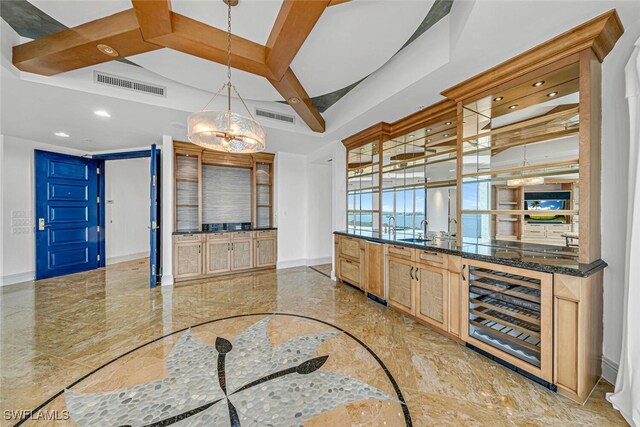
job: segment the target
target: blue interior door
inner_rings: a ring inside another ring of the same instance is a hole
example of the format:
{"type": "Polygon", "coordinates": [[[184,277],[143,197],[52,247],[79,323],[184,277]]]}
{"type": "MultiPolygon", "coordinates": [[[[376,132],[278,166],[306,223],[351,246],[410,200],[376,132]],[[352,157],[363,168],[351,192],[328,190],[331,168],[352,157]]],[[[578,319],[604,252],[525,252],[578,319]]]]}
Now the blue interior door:
{"type": "Polygon", "coordinates": [[[150,287],[155,287],[158,281],[158,274],[160,262],[160,242],[158,230],[160,225],[159,205],[160,169],[160,153],[155,144],[151,146],[150,161],[150,173],[151,177],[150,182],[150,266],[150,287]]]}
{"type": "Polygon", "coordinates": [[[35,176],[36,252],[36,279],[41,279],[90,270],[98,267],[99,256],[98,235],[98,223],[97,164],[96,160],[36,150],[35,155],[35,176]]]}

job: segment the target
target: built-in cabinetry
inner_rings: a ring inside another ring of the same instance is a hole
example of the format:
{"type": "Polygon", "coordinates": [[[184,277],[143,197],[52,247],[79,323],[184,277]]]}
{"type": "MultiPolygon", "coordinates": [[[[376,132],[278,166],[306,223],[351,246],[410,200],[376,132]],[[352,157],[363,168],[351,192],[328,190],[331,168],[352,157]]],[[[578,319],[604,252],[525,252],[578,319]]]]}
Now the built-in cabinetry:
{"type": "Polygon", "coordinates": [[[176,142],[174,146],[175,153],[174,172],[175,179],[174,280],[181,281],[260,268],[273,268],[277,261],[277,236],[273,224],[273,154],[262,153],[237,155],[206,150],[191,144],[176,142]]]}
{"type": "Polygon", "coordinates": [[[602,355],[602,270],[606,265],[600,258],[601,64],[624,30],[614,9],[443,92],[446,99],[393,123],[381,122],[343,140],[347,153],[347,235],[336,236],[336,277],[365,290],[381,274],[379,248],[368,252],[369,241],[384,242],[384,298],[390,306],[528,374],[575,400],[583,402],[600,378],[602,355]]]}
{"type": "Polygon", "coordinates": [[[276,255],[277,247],[275,230],[262,230],[256,231],[180,234],[174,235],[174,277],[175,281],[181,281],[261,268],[273,268],[276,264],[276,255]]]}
{"type": "Polygon", "coordinates": [[[461,263],[459,257],[432,251],[405,247],[397,245],[386,245],[386,262],[387,302],[393,307],[456,337],[460,336],[460,285],[461,263]]]}

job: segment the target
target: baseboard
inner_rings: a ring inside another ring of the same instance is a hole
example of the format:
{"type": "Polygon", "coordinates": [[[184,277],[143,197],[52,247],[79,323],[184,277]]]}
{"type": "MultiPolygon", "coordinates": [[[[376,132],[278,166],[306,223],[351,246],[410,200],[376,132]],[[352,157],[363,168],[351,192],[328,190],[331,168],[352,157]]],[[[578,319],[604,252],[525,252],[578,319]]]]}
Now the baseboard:
{"type": "Polygon", "coordinates": [[[611,384],[615,385],[619,367],[619,365],[613,361],[603,356],[602,367],[602,377],[611,384]]]}
{"type": "Polygon", "coordinates": [[[107,257],[106,265],[111,265],[123,262],[125,262],[149,257],[149,251],[132,254],[114,257],[107,257]]]}
{"type": "Polygon", "coordinates": [[[35,272],[32,271],[30,272],[13,274],[0,277],[0,286],[4,286],[21,283],[35,280],[35,272]]]}
{"type": "Polygon", "coordinates": [[[169,275],[163,274],[161,278],[161,286],[172,286],[174,283],[174,279],[173,275],[169,275]]]}
{"type": "Polygon", "coordinates": [[[306,259],[300,258],[302,259],[298,259],[283,261],[278,261],[277,264],[276,268],[279,269],[283,269],[297,267],[306,265],[306,259]]]}
{"type": "Polygon", "coordinates": [[[313,266],[325,264],[328,264],[332,262],[332,257],[324,257],[322,258],[307,259],[306,262],[306,266],[313,266]]]}

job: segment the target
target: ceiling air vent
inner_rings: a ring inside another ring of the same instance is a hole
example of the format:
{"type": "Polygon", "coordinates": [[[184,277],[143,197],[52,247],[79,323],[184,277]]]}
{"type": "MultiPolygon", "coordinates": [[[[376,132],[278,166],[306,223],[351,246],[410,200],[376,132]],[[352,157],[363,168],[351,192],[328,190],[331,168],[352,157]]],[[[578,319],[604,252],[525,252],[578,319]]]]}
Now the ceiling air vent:
{"type": "Polygon", "coordinates": [[[151,84],[101,72],[95,71],[94,74],[94,82],[96,83],[133,91],[157,96],[166,97],[166,87],[151,84]]]}
{"type": "Polygon", "coordinates": [[[262,117],[281,121],[292,124],[295,124],[295,116],[292,116],[261,109],[256,108],[256,115],[262,117]]]}

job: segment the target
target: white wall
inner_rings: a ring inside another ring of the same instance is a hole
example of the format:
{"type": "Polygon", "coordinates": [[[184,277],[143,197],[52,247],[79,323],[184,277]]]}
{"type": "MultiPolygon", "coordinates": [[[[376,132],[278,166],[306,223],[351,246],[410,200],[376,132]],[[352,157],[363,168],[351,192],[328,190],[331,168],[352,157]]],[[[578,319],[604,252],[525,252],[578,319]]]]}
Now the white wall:
{"type": "Polygon", "coordinates": [[[622,343],[622,327],[626,250],[626,235],[628,188],[629,132],[629,116],[624,87],[624,68],[632,52],[634,43],[640,36],[640,3],[634,3],[637,11],[635,25],[627,25],[625,32],[603,64],[602,127],[602,257],[609,265],[604,274],[604,357],[603,374],[610,382],[614,382],[622,343]]]}
{"type": "Polygon", "coordinates": [[[13,212],[29,212],[29,218],[34,219],[34,150],[37,149],[75,155],[85,154],[75,150],[4,135],[2,144],[3,160],[1,191],[3,216],[2,229],[2,256],[3,260],[2,285],[16,283],[33,279],[35,272],[35,231],[23,234],[13,234],[11,220],[13,212]]]}
{"type": "Polygon", "coordinates": [[[278,268],[285,268],[305,264],[306,241],[307,205],[307,161],[306,156],[281,152],[276,154],[275,163],[274,195],[276,206],[276,216],[275,220],[278,231],[278,268]]]}
{"type": "Polygon", "coordinates": [[[150,158],[135,158],[133,159],[111,160],[105,162],[105,229],[106,263],[111,264],[149,256],[149,202],[150,158]]]}
{"type": "MultiPolygon", "coordinates": [[[[449,231],[449,192],[451,192],[451,218],[456,218],[456,193],[455,188],[449,187],[445,188],[433,188],[427,190],[427,214],[428,228],[430,232],[443,231],[449,231]]],[[[451,225],[451,229],[454,229],[453,225],[451,225]]]]}
{"type": "Polygon", "coordinates": [[[309,163],[307,167],[307,176],[308,212],[306,218],[306,265],[312,265],[322,264],[331,262],[333,241],[332,236],[332,179],[333,171],[330,163],[325,161],[322,163],[309,163]]]}

